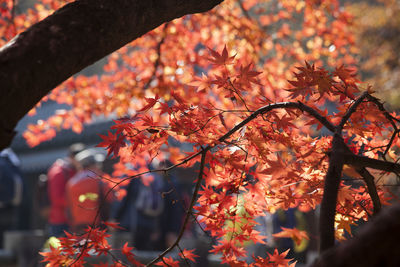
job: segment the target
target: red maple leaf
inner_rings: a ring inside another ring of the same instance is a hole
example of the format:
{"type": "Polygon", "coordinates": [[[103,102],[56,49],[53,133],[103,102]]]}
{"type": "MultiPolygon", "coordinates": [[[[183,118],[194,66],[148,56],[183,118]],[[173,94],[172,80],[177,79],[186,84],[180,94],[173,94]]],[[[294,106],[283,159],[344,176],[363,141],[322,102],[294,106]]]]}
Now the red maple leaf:
{"type": "Polygon", "coordinates": [[[196,249],[189,250],[185,249],[180,253],[179,252],[179,256],[183,258],[184,260],[185,258],[190,260],[194,262],[195,262],[195,257],[200,257],[194,254],[193,255],[193,251],[196,249]]]}
{"type": "Polygon", "coordinates": [[[162,261],[157,262],[155,265],[162,266],[175,267],[179,267],[179,261],[174,261],[172,257],[163,257],[162,261]]]}
{"type": "Polygon", "coordinates": [[[108,136],[104,135],[98,135],[104,140],[96,146],[99,147],[103,147],[107,148],[108,152],[107,156],[113,154],[113,157],[117,157],[118,154],[121,147],[125,147],[126,145],[123,135],[115,134],[114,134],[109,131],[108,132],[108,136]]]}
{"type": "Polygon", "coordinates": [[[127,241],[122,248],[122,253],[126,256],[130,263],[134,264],[134,266],[143,266],[145,265],[141,263],[135,259],[135,255],[132,253],[133,247],[129,247],[127,241]]]}
{"type": "Polygon", "coordinates": [[[279,238],[290,238],[297,244],[295,245],[300,245],[300,244],[304,238],[305,239],[309,240],[308,234],[305,231],[299,230],[296,228],[291,229],[289,228],[281,227],[282,231],[273,235],[274,237],[279,238]]]}
{"type": "Polygon", "coordinates": [[[221,54],[212,49],[208,47],[207,47],[209,51],[211,54],[212,58],[209,58],[207,59],[215,65],[223,65],[232,64],[233,60],[234,59],[236,55],[229,57],[227,49],[225,44],[225,46],[221,54]]]}
{"type": "Polygon", "coordinates": [[[126,230],[126,229],[118,225],[120,224],[118,222],[114,222],[109,221],[105,222],[102,222],[107,226],[115,229],[126,230]]]}
{"type": "Polygon", "coordinates": [[[145,106],[144,106],[139,110],[138,110],[139,112],[144,111],[146,111],[153,107],[158,101],[159,100],[159,96],[157,95],[153,98],[146,98],[146,97],[144,98],[147,103],[145,106]]]}
{"type": "Polygon", "coordinates": [[[257,81],[256,77],[262,73],[257,71],[252,70],[253,64],[251,63],[244,67],[242,66],[240,66],[240,71],[239,75],[237,75],[238,80],[239,78],[239,83],[244,85],[246,86],[250,86],[250,83],[258,84],[260,85],[259,81],[257,81]]]}
{"type": "Polygon", "coordinates": [[[286,259],[287,253],[288,255],[289,250],[287,250],[284,252],[283,252],[280,254],[277,249],[275,249],[272,255],[268,253],[270,262],[272,262],[275,264],[273,265],[278,267],[284,266],[288,266],[288,263],[292,260],[290,259],[286,259]]]}

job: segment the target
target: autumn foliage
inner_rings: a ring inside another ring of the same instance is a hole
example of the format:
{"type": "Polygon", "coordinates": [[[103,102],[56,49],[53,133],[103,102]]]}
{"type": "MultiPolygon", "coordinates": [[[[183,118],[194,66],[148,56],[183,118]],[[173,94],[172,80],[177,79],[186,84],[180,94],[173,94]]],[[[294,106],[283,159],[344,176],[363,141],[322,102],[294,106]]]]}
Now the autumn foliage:
{"type": "MultiPolygon", "coordinates": [[[[335,0],[319,1],[285,0],[277,1],[257,0],[227,1],[206,14],[191,15],[169,22],[109,56],[103,75],[90,77],[78,76],[69,79],[44,99],[70,105],[71,109],[58,112],[48,119],[29,126],[24,135],[28,143],[33,146],[52,138],[60,128],[71,128],[78,133],[97,116],[104,115],[114,118],[114,124],[98,146],[106,148],[109,156],[119,158],[112,178],[108,180],[116,190],[130,179],[135,179],[148,172],[147,163],[155,159],[160,161],[169,160],[173,165],[156,171],[167,172],[177,166],[198,168],[198,177],[188,177],[196,182],[194,193],[185,220],[186,224],[194,216],[217,241],[211,251],[221,255],[222,262],[240,266],[285,266],[296,264],[285,257],[288,252],[276,250],[265,258],[253,257],[252,263],[246,263],[243,258],[247,256],[244,243],[268,243],[263,234],[255,230],[257,216],[296,207],[305,212],[315,209],[322,202],[322,215],[333,205],[334,210],[325,217],[328,237],[330,229],[337,241],[352,235],[351,226],[367,220],[392,198],[382,183],[374,183],[374,176],[383,181],[393,166],[400,141],[398,135],[399,115],[388,112],[369,86],[360,82],[357,77],[354,39],[349,27],[353,18],[335,0]],[[183,151],[176,143],[186,143],[192,146],[191,150],[183,151]],[[136,169],[128,168],[129,163],[135,163],[136,169]],[[348,178],[340,180],[342,174],[348,178]]],[[[81,266],[90,252],[95,255],[114,252],[105,239],[108,235],[104,230],[88,228],[83,236],[69,235],[61,240],[61,246],[43,254],[50,267],[66,265],[81,266]]],[[[12,1],[2,1],[1,35],[3,44],[18,32],[62,6],[62,1],[43,0],[25,14],[13,14],[12,1]]],[[[275,238],[291,238],[297,243],[310,238],[306,232],[298,229],[282,228],[282,232],[275,234],[275,238]]],[[[180,262],[167,255],[168,250],[150,264],[176,267],[180,262]]],[[[121,250],[130,264],[140,266],[127,243],[121,250]]],[[[183,260],[196,261],[196,251],[183,249],[180,254],[183,260]]],[[[126,264],[115,259],[114,267],[126,264]]]]}

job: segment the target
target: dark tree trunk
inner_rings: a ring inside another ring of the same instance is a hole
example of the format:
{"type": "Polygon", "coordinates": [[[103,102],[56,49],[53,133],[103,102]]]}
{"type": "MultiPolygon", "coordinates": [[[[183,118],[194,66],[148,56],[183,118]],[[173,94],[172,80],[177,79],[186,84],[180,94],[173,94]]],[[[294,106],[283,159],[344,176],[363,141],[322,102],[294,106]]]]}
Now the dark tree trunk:
{"type": "Polygon", "coordinates": [[[319,222],[320,242],[320,253],[334,246],[335,240],[335,229],[334,224],[335,220],[337,199],[343,166],[343,140],[339,134],[335,133],[333,138],[332,145],[332,150],[329,162],[329,167],[325,179],[323,199],[322,198],[319,222]]]}

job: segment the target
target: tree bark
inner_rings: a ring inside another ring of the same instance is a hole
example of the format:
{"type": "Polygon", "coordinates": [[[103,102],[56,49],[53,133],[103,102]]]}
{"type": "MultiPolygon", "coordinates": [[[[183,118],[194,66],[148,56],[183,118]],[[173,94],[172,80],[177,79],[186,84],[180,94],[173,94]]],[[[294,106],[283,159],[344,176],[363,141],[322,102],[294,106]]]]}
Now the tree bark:
{"type": "Polygon", "coordinates": [[[337,198],[342,172],[344,162],[343,161],[343,140],[339,133],[335,133],[332,142],[332,151],[330,157],[328,170],[325,179],[323,199],[322,199],[320,212],[319,225],[319,229],[320,243],[319,247],[320,253],[334,246],[335,242],[335,229],[334,225],[335,221],[337,198]]]}
{"type": "Polygon", "coordinates": [[[14,129],[18,121],[46,95],[54,88],[71,76],[100,59],[153,29],[164,23],[184,15],[208,11],[224,0],[82,0],[78,0],[63,7],[47,18],[31,27],[26,31],[20,34],[0,49],[0,149],[9,146],[15,133],[14,129]]]}

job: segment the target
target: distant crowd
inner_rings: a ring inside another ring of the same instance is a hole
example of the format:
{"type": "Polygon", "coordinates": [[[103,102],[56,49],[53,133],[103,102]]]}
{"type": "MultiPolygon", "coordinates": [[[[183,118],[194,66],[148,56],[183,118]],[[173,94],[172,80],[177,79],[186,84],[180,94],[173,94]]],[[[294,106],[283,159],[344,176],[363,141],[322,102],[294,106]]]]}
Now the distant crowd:
{"type": "MultiPolygon", "coordinates": [[[[55,160],[47,172],[39,177],[35,201],[38,202],[40,216],[46,219],[47,223],[46,230],[48,237],[65,237],[65,231],[80,234],[89,226],[96,227],[106,227],[102,222],[109,221],[119,222],[122,228],[131,233],[131,243],[137,250],[164,250],[174,243],[181,229],[188,206],[192,188],[182,184],[182,179],[162,173],[152,173],[133,180],[125,187],[126,193],[123,199],[119,200],[114,196],[114,192],[103,179],[103,165],[105,158],[104,151],[94,148],[87,148],[82,143],[70,145],[67,157],[55,160]]],[[[19,208],[25,191],[22,175],[19,169],[19,161],[17,157],[9,148],[0,152],[0,247],[3,243],[3,232],[15,228],[19,218],[23,217],[19,208]]],[[[258,230],[267,236],[280,231],[282,227],[290,228],[295,227],[306,230],[308,226],[304,215],[294,208],[287,211],[278,211],[274,214],[258,218],[258,230]]],[[[192,245],[196,248],[196,252],[200,257],[196,266],[207,266],[207,254],[213,243],[207,232],[203,231],[200,224],[193,221],[185,231],[185,237],[192,240],[192,245]]],[[[308,248],[308,243],[303,243],[299,246],[289,239],[276,240],[275,245],[285,250],[291,247],[293,256],[304,258],[308,248]]],[[[264,245],[248,247],[256,255],[265,255],[270,248],[264,245]]],[[[148,169],[164,167],[153,163],[148,169]]]]}
{"type": "Polygon", "coordinates": [[[140,250],[163,250],[174,242],[181,227],[185,213],[184,202],[185,196],[172,176],[168,183],[160,175],[155,173],[136,179],[132,179],[126,189],[126,195],[121,201],[117,201],[109,187],[102,179],[102,164],[105,158],[103,153],[94,148],[85,149],[84,144],[75,144],[70,147],[68,157],[56,160],[47,172],[47,193],[48,199],[42,199],[41,209],[43,214],[48,217],[48,236],[62,237],[65,231],[77,233],[82,233],[87,226],[102,227],[101,222],[111,220],[119,222],[123,228],[132,233],[132,241],[135,247],[140,250]]]}

